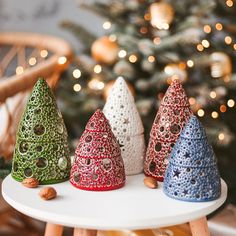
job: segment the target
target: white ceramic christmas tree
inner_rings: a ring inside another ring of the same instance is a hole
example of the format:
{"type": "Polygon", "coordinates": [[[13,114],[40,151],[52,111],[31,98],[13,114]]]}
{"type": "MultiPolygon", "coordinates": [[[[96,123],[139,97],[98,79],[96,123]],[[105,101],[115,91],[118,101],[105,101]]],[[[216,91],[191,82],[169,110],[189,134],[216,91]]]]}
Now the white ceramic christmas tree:
{"type": "Polygon", "coordinates": [[[103,111],[106,117],[109,121],[112,128],[112,130],[120,145],[122,157],[124,161],[126,175],[130,175],[137,174],[143,171],[143,162],[145,150],[144,131],[143,125],[135,104],[134,99],[125,81],[122,77],[119,77],[114,84],[110,92],[105,105],[103,111]]]}

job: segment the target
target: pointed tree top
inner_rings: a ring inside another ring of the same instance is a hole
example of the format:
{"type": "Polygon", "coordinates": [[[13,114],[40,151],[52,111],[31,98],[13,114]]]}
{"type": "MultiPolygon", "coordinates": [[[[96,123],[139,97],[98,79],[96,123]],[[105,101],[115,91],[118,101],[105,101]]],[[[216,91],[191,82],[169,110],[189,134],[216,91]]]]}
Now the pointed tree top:
{"type": "Polygon", "coordinates": [[[88,131],[101,132],[111,132],[111,128],[109,123],[108,121],[101,110],[99,109],[98,108],[89,120],[87,124],[85,129],[88,131]]]}
{"type": "Polygon", "coordinates": [[[206,135],[205,130],[201,123],[196,116],[192,115],[180,135],[180,137],[188,139],[201,139],[206,138],[206,135]]]}
{"type": "Polygon", "coordinates": [[[35,85],[29,98],[28,101],[27,105],[32,106],[50,106],[55,105],[55,98],[52,92],[45,79],[43,78],[39,78],[35,85]]]}
{"type": "Polygon", "coordinates": [[[211,145],[208,142],[205,131],[199,120],[198,120],[196,116],[192,116],[181,133],[180,137],[177,141],[171,153],[169,161],[174,164],[180,166],[196,167],[197,168],[208,167],[216,164],[216,160],[214,152],[211,145]]]}
{"type": "Polygon", "coordinates": [[[181,83],[177,80],[173,80],[173,81],[169,87],[168,88],[163,98],[161,105],[164,106],[170,106],[179,107],[179,106],[183,107],[187,106],[187,107],[191,106],[189,104],[188,98],[186,94],[184,89],[183,88],[181,83]]]}
{"type": "Polygon", "coordinates": [[[132,136],[144,133],[143,125],[135,104],[134,99],[125,81],[122,77],[118,77],[112,88],[105,105],[103,110],[105,115],[109,121],[113,131],[115,135],[120,135],[124,136],[128,135],[132,136]]]}

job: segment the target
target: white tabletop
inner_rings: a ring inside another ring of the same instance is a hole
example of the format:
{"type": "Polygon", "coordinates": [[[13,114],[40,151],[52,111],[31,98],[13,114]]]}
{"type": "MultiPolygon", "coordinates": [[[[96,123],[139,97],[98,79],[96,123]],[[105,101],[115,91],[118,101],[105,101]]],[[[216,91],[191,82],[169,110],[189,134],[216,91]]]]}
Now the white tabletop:
{"type": "Polygon", "coordinates": [[[225,200],[227,196],[227,187],[224,181],[221,182],[222,190],[221,198],[210,202],[196,203],[186,202],[170,199],[163,193],[161,183],[158,189],[149,189],[143,185],[143,180],[144,176],[142,174],[127,177],[127,182],[125,187],[117,190],[102,192],[95,192],[80,190],[75,188],[68,182],[61,183],[54,186],[58,193],[58,198],[48,201],[44,201],[38,196],[38,192],[42,187],[31,189],[25,187],[20,183],[13,180],[11,176],[6,177],[2,185],[2,193],[5,200],[13,207],[19,211],[27,215],[40,220],[66,226],[75,227],[107,230],[116,229],[141,229],[161,227],[183,223],[202,217],[216,210],[225,200]]]}

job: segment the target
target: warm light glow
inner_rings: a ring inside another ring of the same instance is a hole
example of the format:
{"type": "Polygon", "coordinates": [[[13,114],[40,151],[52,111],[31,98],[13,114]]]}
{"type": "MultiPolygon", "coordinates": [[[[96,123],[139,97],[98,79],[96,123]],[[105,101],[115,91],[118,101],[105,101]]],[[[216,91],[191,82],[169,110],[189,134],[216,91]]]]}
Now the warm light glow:
{"type": "Polygon", "coordinates": [[[73,77],[76,78],[76,79],[81,77],[81,71],[78,69],[74,69],[72,75],[73,73],[73,77]]]}
{"type": "Polygon", "coordinates": [[[225,43],[227,44],[231,44],[232,42],[232,38],[230,36],[226,36],[225,39],[225,43]]]}
{"type": "Polygon", "coordinates": [[[154,44],[159,45],[161,43],[161,39],[159,37],[155,37],[153,40],[154,44]]]}
{"type": "Polygon", "coordinates": [[[202,44],[198,44],[197,47],[198,52],[199,51],[203,51],[204,49],[203,45],[202,44]]]}
{"type": "Polygon", "coordinates": [[[58,58],[58,64],[62,65],[66,63],[67,62],[67,58],[64,56],[62,56],[58,58]]]}
{"type": "Polygon", "coordinates": [[[180,62],[178,66],[179,66],[179,68],[183,70],[186,69],[186,63],[184,62],[180,62]]]}
{"type": "Polygon", "coordinates": [[[150,13],[146,13],[144,16],[144,18],[147,22],[148,21],[152,18],[151,17],[150,13]]]}
{"type": "Polygon", "coordinates": [[[155,61],[155,57],[151,55],[149,57],[148,55],[148,60],[151,64],[152,63],[155,61]]]}
{"type": "Polygon", "coordinates": [[[120,50],[118,54],[119,57],[122,58],[126,57],[127,53],[125,50],[120,50]]]}
{"type": "Polygon", "coordinates": [[[101,73],[102,69],[101,65],[98,65],[98,64],[94,66],[94,72],[98,74],[99,73],[101,73]]]}
{"type": "Polygon", "coordinates": [[[115,34],[111,34],[109,37],[109,39],[111,42],[115,42],[117,40],[117,36],[115,34]]]}
{"type": "Polygon", "coordinates": [[[203,117],[205,113],[203,109],[199,109],[197,113],[199,117],[203,117]]]}
{"type": "Polygon", "coordinates": [[[189,100],[190,105],[194,105],[196,103],[196,99],[192,97],[190,97],[189,100]]]}
{"type": "Polygon", "coordinates": [[[29,60],[29,65],[34,66],[36,63],[37,62],[35,57],[31,57],[29,60]]]}
{"type": "Polygon", "coordinates": [[[223,25],[220,23],[216,23],[215,28],[217,29],[215,30],[221,31],[223,29],[223,25]]]}
{"type": "Polygon", "coordinates": [[[228,107],[234,107],[235,105],[235,101],[233,99],[229,99],[227,102],[228,107]]]}
{"type": "Polygon", "coordinates": [[[16,66],[16,74],[19,75],[23,73],[24,72],[24,68],[22,66],[18,66],[17,68],[16,66]]]}
{"type": "Polygon", "coordinates": [[[233,45],[234,50],[236,50],[236,44],[233,45]]]}
{"type": "Polygon", "coordinates": [[[210,97],[213,99],[216,98],[217,95],[215,91],[211,91],[210,93],[210,97]]]}
{"type": "Polygon", "coordinates": [[[233,2],[232,0],[227,0],[226,3],[226,4],[228,7],[232,7],[234,3],[233,2]]]}
{"type": "Polygon", "coordinates": [[[168,30],[169,28],[169,24],[168,23],[164,23],[163,22],[162,27],[164,30],[168,30]]]}
{"type": "Polygon", "coordinates": [[[129,60],[131,63],[135,63],[137,60],[137,56],[135,55],[130,55],[129,58],[129,60]]]}
{"type": "Polygon", "coordinates": [[[218,118],[219,115],[218,112],[214,111],[211,113],[212,118],[214,118],[214,119],[218,118]]]}
{"type": "Polygon", "coordinates": [[[79,92],[81,89],[81,85],[77,83],[77,84],[74,85],[73,88],[75,92],[79,92]]]}
{"type": "Polygon", "coordinates": [[[204,39],[203,41],[202,39],[202,44],[205,48],[209,48],[210,44],[208,40],[204,39]]]}
{"type": "Polygon", "coordinates": [[[48,51],[44,49],[40,51],[40,55],[42,58],[46,58],[48,55],[48,51]]]}
{"type": "Polygon", "coordinates": [[[219,133],[218,138],[218,139],[222,141],[222,139],[223,141],[225,137],[224,133],[219,133]]]}
{"type": "Polygon", "coordinates": [[[210,33],[211,31],[211,26],[209,25],[205,25],[203,29],[205,33],[210,33]]]}
{"type": "Polygon", "coordinates": [[[189,67],[193,67],[194,66],[194,62],[192,60],[188,60],[187,63],[188,68],[189,67]]]}
{"type": "Polygon", "coordinates": [[[225,105],[221,105],[220,107],[220,111],[223,113],[226,112],[227,108],[225,105]]]}
{"type": "Polygon", "coordinates": [[[140,33],[145,34],[149,31],[148,30],[146,27],[141,27],[140,29],[140,33]]]}
{"type": "Polygon", "coordinates": [[[90,89],[97,90],[102,90],[104,88],[105,84],[103,82],[96,78],[93,79],[88,82],[88,86],[90,89]]]}
{"type": "Polygon", "coordinates": [[[107,30],[111,28],[111,22],[107,21],[103,23],[103,27],[106,31],[107,30]]]}

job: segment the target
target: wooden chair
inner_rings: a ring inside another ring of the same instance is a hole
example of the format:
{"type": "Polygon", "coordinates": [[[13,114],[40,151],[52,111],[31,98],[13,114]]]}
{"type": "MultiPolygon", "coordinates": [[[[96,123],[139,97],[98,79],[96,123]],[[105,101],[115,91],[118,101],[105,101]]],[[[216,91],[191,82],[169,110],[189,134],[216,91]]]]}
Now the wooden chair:
{"type": "MultiPolygon", "coordinates": [[[[14,149],[15,140],[15,136],[19,120],[28,96],[29,91],[35,83],[39,77],[44,77],[52,88],[56,86],[61,74],[67,67],[72,57],[72,51],[70,45],[62,39],[51,36],[32,33],[19,33],[5,32],[0,34],[0,127],[0,156],[10,160],[14,149]]],[[[13,231],[18,232],[18,235],[39,235],[34,221],[16,211],[5,203],[2,199],[0,193],[0,229],[4,227],[13,231]]]]}

